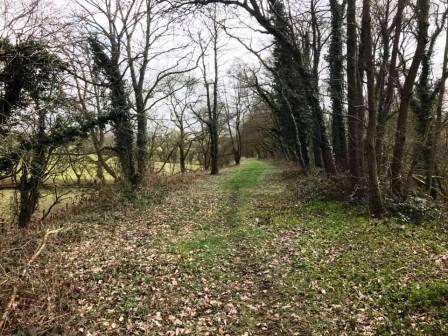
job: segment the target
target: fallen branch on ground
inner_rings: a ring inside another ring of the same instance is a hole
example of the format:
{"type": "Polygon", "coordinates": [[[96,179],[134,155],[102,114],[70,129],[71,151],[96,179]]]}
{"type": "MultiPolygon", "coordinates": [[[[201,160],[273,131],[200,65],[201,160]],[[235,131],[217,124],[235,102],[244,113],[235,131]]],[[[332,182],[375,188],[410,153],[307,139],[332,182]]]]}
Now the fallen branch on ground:
{"type": "Polygon", "coordinates": [[[39,247],[30,258],[21,272],[19,282],[15,285],[13,289],[9,300],[6,306],[2,316],[0,320],[0,334],[1,334],[9,315],[14,309],[14,305],[16,301],[19,289],[22,282],[20,280],[24,278],[28,270],[32,264],[34,262],[44,249],[46,245],[49,236],[56,233],[61,232],[62,228],[54,230],[48,230],[45,234],[39,247]]]}

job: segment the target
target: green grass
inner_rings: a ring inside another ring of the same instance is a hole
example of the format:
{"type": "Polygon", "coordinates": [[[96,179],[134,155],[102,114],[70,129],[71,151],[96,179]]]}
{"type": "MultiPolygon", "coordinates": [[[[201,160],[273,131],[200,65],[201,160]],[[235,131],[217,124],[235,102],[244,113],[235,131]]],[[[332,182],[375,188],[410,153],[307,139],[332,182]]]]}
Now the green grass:
{"type": "Polygon", "coordinates": [[[227,196],[223,201],[218,211],[210,222],[199,230],[192,233],[188,239],[178,241],[173,248],[175,252],[184,256],[188,256],[206,266],[210,264],[211,267],[218,259],[232,258],[232,253],[237,249],[239,244],[256,244],[261,242],[269,237],[269,233],[262,229],[246,223],[245,213],[248,207],[248,201],[254,191],[259,185],[269,165],[261,161],[249,160],[243,162],[241,167],[236,171],[232,171],[219,178],[219,188],[225,191],[227,196]]]}
{"type": "Polygon", "coordinates": [[[233,173],[223,184],[224,189],[231,191],[235,191],[248,190],[252,189],[257,186],[258,181],[263,174],[269,167],[266,162],[250,160],[251,161],[244,161],[242,164],[242,168],[233,173]]]}
{"type": "Polygon", "coordinates": [[[214,261],[219,258],[225,257],[228,252],[235,250],[238,244],[246,243],[251,244],[262,241],[270,237],[269,233],[260,228],[244,227],[239,227],[228,230],[226,234],[216,234],[204,232],[196,232],[193,236],[186,240],[181,240],[174,245],[174,249],[176,253],[184,255],[191,255],[200,260],[209,262],[214,261]]]}
{"type": "Polygon", "coordinates": [[[409,286],[401,287],[393,287],[385,294],[382,302],[390,317],[388,323],[379,327],[379,334],[389,335],[400,330],[409,330],[408,335],[448,335],[448,329],[447,325],[448,317],[448,281],[438,281],[416,282],[409,286]],[[421,321],[416,329],[416,319],[421,321]]]}

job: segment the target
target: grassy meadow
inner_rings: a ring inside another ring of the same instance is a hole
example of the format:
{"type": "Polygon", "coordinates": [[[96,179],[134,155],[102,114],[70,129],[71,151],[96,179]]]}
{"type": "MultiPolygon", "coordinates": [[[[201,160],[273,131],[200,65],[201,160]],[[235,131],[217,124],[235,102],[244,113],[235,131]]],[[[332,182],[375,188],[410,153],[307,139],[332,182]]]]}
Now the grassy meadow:
{"type": "MultiPolygon", "coordinates": [[[[96,164],[93,162],[88,162],[81,165],[64,167],[59,167],[55,165],[53,170],[45,181],[44,186],[38,208],[35,215],[38,220],[54,203],[56,198],[55,189],[56,188],[58,195],[64,195],[59,203],[53,207],[52,213],[56,213],[78,203],[82,199],[91,195],[95,190],[96,164]],[[80,176],[79,185],[77,175],[80,176]]],[[[4,189],[0,191],[0,220],[8,221],[14,218],[18,202],[16,191],[12,189],[4,189]]],[[[159,161],[151,162],[151,170],[155,173],[168,175],[172,175],[180,173],[180,165],[177,163],[164,163],[159,161]]],[[[104,169],[104,178],[106,184],[114,183],[114,178],[104,169]]],[[[188,164],[187,169],[192,171],[201,170],[200,164],[188,164]]],[[[107,162],[117,172],[117,162],[112,159],[107,162]]],[[[12,184],[12,181],[4,181],[4,184],[12,184]]]]}

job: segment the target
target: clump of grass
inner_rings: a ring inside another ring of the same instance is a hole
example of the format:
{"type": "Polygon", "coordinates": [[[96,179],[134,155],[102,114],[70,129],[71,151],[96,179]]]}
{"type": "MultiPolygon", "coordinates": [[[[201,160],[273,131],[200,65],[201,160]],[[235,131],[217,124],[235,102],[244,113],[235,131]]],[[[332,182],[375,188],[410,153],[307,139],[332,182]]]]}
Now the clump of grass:
{"type": "Polygon", "coordinates": [[[405,331],[407,335],[447,335],[448,333],[448,302],[448,283],[443,281],[429,281],[431,282],[415,283],[409,286],[403,287],[394,286],[387,291],[382,300],[382,304],[386,312],[387,322],[378,327],[378,335],[384,335],[401,334],[405,331]]]}
{"type": "Polygon", "coordinates": [[[245,167],[233,175],[230,179],[225,182],[223,186],[225,190],[236,192],[245,191],[244,195],[247,196],[247,192],[249,192],[252,188],[256,187],[259,180],[262,176],[266,169],[266,163],[261,161],[251,161],[246,163],[245,162],[245,167]]]}
{"type": "Polygon", "coordinates": [[[409,309],[412,309],[424,311],[433,311],[438,314],[443,314],[448,316],[448,282],[435,282],[433,283],[425,284],[422,286],[414,286],[409,292],[407,300],[408,305],[409,309]]]}
{"type": "Polygon", "coordinates": [[[404,314],[409,313],[428,313],[442,317],[448,317],[448,282],[439,281],[420,284],[415,284],[406,288],[391,292],[388,297],[395,307],[404,314]]]}
{"type": "Polygon", "coordinates": [[[255,245],[269,238],[270,234],[261,228],[243,227],[237,227],[226,233],[221,234],[217,234],[206,232],[199,232],[194,236],[188,239],[177,242],[173,247],[173,252],[186,256],[190,255],[199,260],[206,262],[210,262],[220,258],[228,257],[238,244],[242,244],[255,245]]]}
{"type": "Polygon", "coordinates": [[[173,250],[177,253],[183,255],[189,255],[193,253],[197,256],[201,255],[200,256],[201,259],[205,259],[209,260],[215,257],[222,255],[227,248],[228,243],[223,236],[213,235],[208,236],[204,235],[202,236],[198,236],[185,240],[183,240],[174,245],[173,250]]]}

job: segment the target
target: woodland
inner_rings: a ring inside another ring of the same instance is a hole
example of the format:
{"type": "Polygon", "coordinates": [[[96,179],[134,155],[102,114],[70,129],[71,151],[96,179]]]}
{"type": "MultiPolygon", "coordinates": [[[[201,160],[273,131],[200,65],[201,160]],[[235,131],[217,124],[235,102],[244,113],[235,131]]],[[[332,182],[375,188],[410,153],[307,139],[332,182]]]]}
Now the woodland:
{"type": "Polygon", "coordinates": [[[0,335],[448,335],[448,160],[448,109],[446,89],[448,74],[448,2],[441,0],[161,0],[0,0],[0,335]]]}

